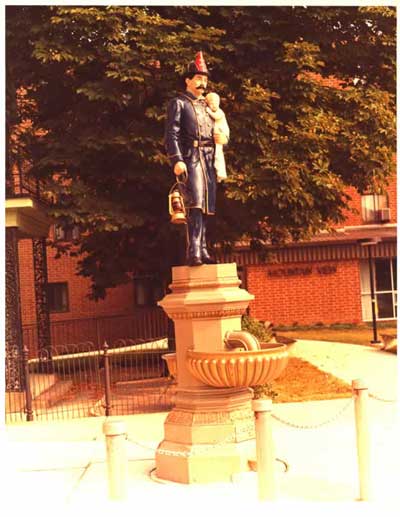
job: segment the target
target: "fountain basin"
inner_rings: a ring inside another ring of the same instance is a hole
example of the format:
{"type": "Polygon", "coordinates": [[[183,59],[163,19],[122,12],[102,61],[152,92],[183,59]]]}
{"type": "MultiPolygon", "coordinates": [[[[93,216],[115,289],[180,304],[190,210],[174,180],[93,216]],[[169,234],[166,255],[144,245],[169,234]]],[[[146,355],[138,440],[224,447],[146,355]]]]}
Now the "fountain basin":
{"type": "Polygon", "coordinates": [[[191,350],[187,350],[186,361],[187,365],[190,372],[196,379],[210,386],[223,388],[232,387],[248,387],[268,383],[275,379],[280,375],[287,365],[289,356],[286,345],[277,343],[273,344],[266,344],[262,343],[261,350],[241,351],[232,351],[202,352],[191,350]]]}
{"type": "Polygon", "coordinates": [[[165,354],[161,355],[162,359],[166,361],[169,374],[172,378],[176,380],[177,378],[177,366],[176,353],[167,353],[169,354],[165,354]]]}

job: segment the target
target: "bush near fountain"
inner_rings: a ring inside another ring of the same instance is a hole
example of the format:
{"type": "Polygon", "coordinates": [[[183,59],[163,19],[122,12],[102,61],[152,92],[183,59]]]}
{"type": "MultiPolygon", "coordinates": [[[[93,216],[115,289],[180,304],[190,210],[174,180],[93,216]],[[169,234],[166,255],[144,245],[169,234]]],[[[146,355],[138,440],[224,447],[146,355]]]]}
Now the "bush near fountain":
{"type": "MultiPolygon", "coordinates": [[[[254,398],[270,398],[275,402],[301,402],[305,401],[333,399],[352,396],[352,390],[350,385],[330,374],[319,369],[313,365],[306,361],[295,357],[290,357],[287,366],[279,376],[273,382],[252,386],[254,393],[254,398]]],[[[289,337],[276,334],[272,323],[266,322],[261,322],[245,315],[242,319],[242,328],[252,333],[261,341],[284,342],[288,347],[296,341],[293,337],[295,334],[290,333],[289,337]]]]}
{"type": "MultiPolygon", "coordinates": [[[[245,314],[242,318],[242,329],[247,331],[254,335],[262,344],[261,346],[266,346],[270,343],[275,343],[279,342],[273,329],[273,324],[270,322],[265,322],[259,321],[245,314]]],[[[255,399],[264,398],[271,398],[273,401],[279,394],[273,390],[271,382],[265,382],[267,383],[253,385],[252,387],[255,399]]],[[[295,340],[286,340],[285,344],[289,345],[295,342],[295,340]]]]}

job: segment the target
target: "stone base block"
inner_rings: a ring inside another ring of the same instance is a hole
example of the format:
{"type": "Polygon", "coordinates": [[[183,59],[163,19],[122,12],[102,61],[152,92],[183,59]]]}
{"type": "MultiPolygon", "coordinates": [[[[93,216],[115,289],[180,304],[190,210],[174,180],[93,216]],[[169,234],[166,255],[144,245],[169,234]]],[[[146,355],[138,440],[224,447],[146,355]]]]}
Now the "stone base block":
{"type": "Polygon", "coordinates": [[[232,475],[249,470],[248,460],[255,456],[255,435],[254,414],[251,408],[251,392],[246,388],[219,389],[205,387],[197,388],[179,389],[176,398],[176,406],[168,415],[164,424],[164,439],[159,446],[156,455],[156,474],[158,478],[181,483],[202,483],[231,481],[232,475]]]}
{"type": "Polygon", "coordinates": [[[156,474],[158,478],[184,484],[198,483],[203,484],[217,482],[231,482],[233,476],[250,470],[248,459],[255,456],[255,446],[254,439],[239,443],[221,444],[187,445],[163,440],[159,446],[156,455],[156,474]]]}

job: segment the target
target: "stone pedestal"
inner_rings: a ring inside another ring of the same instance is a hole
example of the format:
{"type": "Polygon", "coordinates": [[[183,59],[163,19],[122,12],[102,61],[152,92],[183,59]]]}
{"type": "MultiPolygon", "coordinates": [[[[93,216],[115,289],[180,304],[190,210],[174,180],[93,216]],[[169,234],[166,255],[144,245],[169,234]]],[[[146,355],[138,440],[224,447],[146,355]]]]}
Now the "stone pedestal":
{"type": "Polygon", "coordinates": [[[227,264],[205,265],[198,267],[192,267],[182,266],[173,268],[171,289],[172,293],[165,296],[159,304],[174,322],[175,330],[178,382],[178,387],[205,386],[191,375],[186,365],[186,353],[188,349],[207,352],[224,350],[224,336],[227,331],[241,330],[241,317],[250,302],[255,297],[239,287],[240,283],[235,263],[227,264]]]}
{"type": "Polygon", "coordinates": [[[175,325],[178,387],[175,407],[168,415],[164,425],[165,432],[156,454],[156,476],[162,479],[183,483],[201,483],[230,481],[233,474],[249,470],[248,461],[255,453],[255,438],[254,417],[251,407],[251,392],[249,388],[213,388],[202,383],[193,376],[188,369],[186,361],[187,349],[208,352],[224,350],[224,338],[226,331],[241,330],[241,318],[253,296],[243,289],[239,289],[240,281],[237,275],[236,264],[219,264],[196,267],[173,267],[172,293],[159,302],[175,325]]]}
{"type": "Polygon", "coordinates": [[[251,391],[247,388],[236,388],[218,389],[205,387],[178,390],[176,400],[176,405],[167,417],[164,426],[164,439],[159,446],[156,454],[157,476],[162,479],[183,483],[231,482],[232,475],[249,470],[248,461],[255,453],[255,442],[254,416],[251,407],[251,391]]]}

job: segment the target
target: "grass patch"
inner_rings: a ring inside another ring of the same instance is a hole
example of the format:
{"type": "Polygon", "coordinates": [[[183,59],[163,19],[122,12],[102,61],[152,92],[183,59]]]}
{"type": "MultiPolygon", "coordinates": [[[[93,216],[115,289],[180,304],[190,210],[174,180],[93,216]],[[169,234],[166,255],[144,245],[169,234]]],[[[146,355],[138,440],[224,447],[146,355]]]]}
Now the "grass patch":
{"type": "MultiPolygon", "coordinates": [[[[279,329],[278,334],[287,337],[298,339],[339,342],[344,343],[366,345],[370,345],[370,343],[373,338],[373,332],[371,328],[365,327],[338,328],[333,326],[320,328],[315,327],[311,328],[303,328],[287,330],[279,329]]],[[[378,338],[380,333],[395,332],[398,330],[394,323],[391,327],[386,326],[380,329],[378,324],[378,338]]]]}
{"type": "Polygon", "coordinates": [[[278,393],[273,402],[296,402],[333,399],[349,397],[353,394],[350,385],[330,374],[319,369],[308,362],[296,357],[290,357],[288,364],[281,376],[270,384],[272,391],[278,393]]]}

